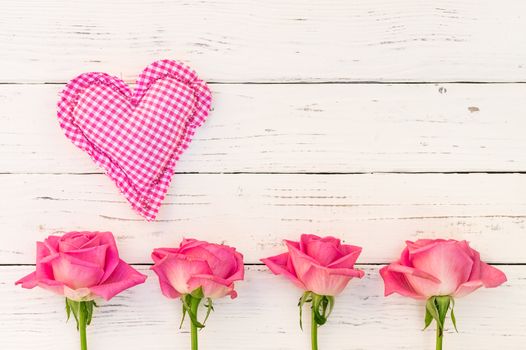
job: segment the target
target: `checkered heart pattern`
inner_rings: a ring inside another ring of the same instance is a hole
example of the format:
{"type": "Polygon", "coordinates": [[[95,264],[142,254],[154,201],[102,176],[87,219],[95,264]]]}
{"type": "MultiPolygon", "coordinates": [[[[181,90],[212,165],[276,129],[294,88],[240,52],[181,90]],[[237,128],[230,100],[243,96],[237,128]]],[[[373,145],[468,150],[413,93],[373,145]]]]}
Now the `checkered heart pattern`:
{"type": "Polygon", "coordinates": [[[195,129],[203,124],[210,110],[211,104],[211,94],[208,87],[191,68],[173,60],[163,60],[150,64],[138,77],[135,90],[131,90],[127,84],[118,78],[104,73],[89,73],[83,74],[70,81],[62,92],[57,112],[60,124],[68,138],[78,147],[88,153],[95,163],[99,165],[114,182],[136,211],[148,220],[154,220],[168,189],[179,155],[187,148],[195,129]]]}

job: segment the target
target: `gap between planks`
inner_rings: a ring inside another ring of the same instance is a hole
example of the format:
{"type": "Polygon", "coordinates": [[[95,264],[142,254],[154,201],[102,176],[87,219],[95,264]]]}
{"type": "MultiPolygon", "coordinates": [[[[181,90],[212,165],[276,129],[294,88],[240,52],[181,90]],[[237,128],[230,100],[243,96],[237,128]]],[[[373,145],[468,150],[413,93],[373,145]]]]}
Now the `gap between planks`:
{"type": "MultiPolygon", "coordinates": [[[[428,85],[451,84],[476,84],[481,85],[488,84],[503,85],[526,84],[526,81],[438,81],[362,81],[358,80],[326,81],[317,81],[300,80],[296,81],[241,81],[237,82],[225,81],[207,81],[206,83],[210,85],[428,85]]],[[[37,82],[11,81],[0,82],[0,85],[65,85],[69,82],[67,81],[45,82],[47,81],[37,82]]],[[[130,85],[135,84],[136,80],[122,80],[130,85]]]]}
{"type": "MultiPolygon", "coordinates": [[[[328,172],[264,172],[260,171],[250,172],[243,171],[223,172],[209,172],[205,171],[185,172],[174,172],[174,175],[373,175],[377,174],[410,175],[436,175],[440,174],[449,175],[462,175],[479,174],[494,175],[517,174],[526,174],[526,171],[519,170],[521,171],[382,171],[360,172],[340,172],[336,171],[328,172]]],[[[0,175],[75,175],[79,176],[104,175],[104,172],[81,172],[77,173],[71,172],[0,172],[0,175]]]]}

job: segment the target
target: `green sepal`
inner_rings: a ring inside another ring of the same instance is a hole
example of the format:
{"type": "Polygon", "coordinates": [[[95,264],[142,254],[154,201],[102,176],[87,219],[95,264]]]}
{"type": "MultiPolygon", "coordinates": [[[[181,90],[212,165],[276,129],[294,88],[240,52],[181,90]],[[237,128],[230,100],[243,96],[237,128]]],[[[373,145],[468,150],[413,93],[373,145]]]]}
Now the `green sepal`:
{"type": "Polygon", "coordinates": [[[302,320],[303,316],[303,307],[305,303],[311,303],[311,309],[314,316],[314,320],[316,324],[320,326],[326,323],[328,319],[334,308],[335,302],[334,296],[319,295],[311,291],[305,291],[300,298],[298,303],[299,311],[299,318],[300,328],[303,330],[302,320]]]}
{"type": "Polygon", "coordinates": [[[439,327],[443,327],[443,324],[440,318],[439,311],[437,307],[436,299],[437,298],[433,296],[428,299],[426,305],[426,324],[427,324],[429,316],[430,317],[436,321],[439,327]]]}
{"type": "Polygon", "coordinates": [[[303,306],[306,303],[312,302],[311,293],[310,291],[306,291],[300,298],[298,303],[299,311],[299,317],[300,329],[303,330],[302,324],[303,306]]]}
{"type": "Polygon", "coordinates": [[[328,312],[326,316],[327,320],[330,315],[331,315],[334,308],[335,303],[335,299],[334,296],[326,296],[329,305],[328,312]]]}
{"type": "Polygon", "coordinates": [[[441,335],[443,334],[445,319],[450,306],[451,298],[450,296],[438,296],[436,297],[435,298],[435,304],[436,304],[440,319],[440,326],[439,330],[441,335]]]}
{"type": "Polygon", "coordinates": [[[456,319],[453,311],[454,305],[454,301],[453,297],[449,296],[433,296],[428,299],[426,303],[425,328],[424,326],[424,330],[429,326],[433,319],[437,322],[437,326],[440,336],[442,336],[446,317],[449,310],[451,307],[451,316],[453,324],[456,330],[456,319]]]}
{"type": "Polygon", "coordinates": [[[308,298],[311,297],[311,293],[310,291],[306,291],[300,298],[298,303],[299,311],[299,319],[300,329],[303,330],[302,323],[303,306],[304,304],[312,301],[313,300],[308,298]]]}
{"type": "Polygon", "coordinates": [[[201,286],[190,293],[191,296],[195,298],[202,299],[204,298],[204,294],[201,286]]]}
{"type": "Polygon", "coordinates": [[[67,319],[66,321],[69,321],[71,314],[71,308],[67,298],[65,298],[65,303],[67,319]]]}
{"type": "MultiPolygon", "coordinates": [[[[183,304],[183,308],[185,308],[186,312],[189,316],[193,325],[198,328],[204,328],[204,325],[198,321],[197,317],[197,313],[193,313],[190,306],[191,302],[194,297],[190,294],[186,294],[181,297],[181,300],[183,304]]],[[[200,298],[195,298],[198,299],[202,299],[200,298]]]]}
{"type": "Polygon", "coordinates": [[[67,298],[65,299],[66,307],[66,312],[68,322],[72,313],[76,322],[77,330],[79,330],[79,316],[81,311],[86,312],[86,325],[90,325],[91,323],[93,312],[94,307],[98,307],[97,306],[94,300],[84,301],[75,301],[67,298]]]}
{"type": "Polygon", "coordinates": [[[456,322],[456,318],[454,312],[454,310],[455,302],[453,298],[451,298],[451,302],[450,307],[451,307],[451,311],[450,313],[452,322],[456,332],[458,333],[457,325],[456,322]]]}
{"type": "Polygon", "coordinates": [[[206,301],[205,307],[207,308],[207,312],[204,320],[202,324],[205,325],[212,311],[214,311],[213,302],[214,301],[210,298],[207,298],[207,303],[206,301]]]}
{"type": "Polygon", "coordinates": [[[423,329],[423,330],[427,329],[432,322],[433,321],[433,317],[429,311],[428,312],[427,305],[426,304],[425,321],[425,325],[423,329]]]}
{"type": "Polygon", "coordinates": [[[314,318],[316,323],[320,326],[325,324],[334,307],[334,296],[329,296],[319,295],[312,292],[312,309],[314,313],[314,318]]]}
{"type": "MultiPolygon", "coordinates": [[[[179,328],[180,330],[182,327],[185,319],[186,313],[186,308],[184,303],[182,303],[182,316],[179,328]]],[[[185,297],[181,297],[182,300],[185,297]]]]}

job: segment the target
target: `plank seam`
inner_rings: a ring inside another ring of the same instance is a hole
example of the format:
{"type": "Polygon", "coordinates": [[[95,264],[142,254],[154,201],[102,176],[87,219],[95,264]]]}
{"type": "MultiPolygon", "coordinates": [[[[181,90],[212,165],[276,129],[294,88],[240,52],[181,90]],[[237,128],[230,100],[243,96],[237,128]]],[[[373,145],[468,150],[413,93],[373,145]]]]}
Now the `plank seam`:
{"type": "MultiPolygon", "coordinates": [[[[467,84],[480,85],[489,84],[501,85],[526,84],[526,81],[445,81],[377,81],[373,80],[369,81],[354,81],[338,80],[304,81],[298,80],[300,81],[246,81],[242,82],[214,81],[207,81],[206,83],[210,85],[427,85],[450,84],[467,84]]],[[[66,85],[68,81],[50,82],[27,82],[5,81],[0,83],[0,85],[66,85]]],[[[135,80],[122,80],[128,84],[135,84],[135,80]]]]}
{"type": "MultiPolygon", "coordinates": [[[[361,172],[291,172],[246,172],[242,171],[220,172],[175,172],[174,175],[363,175],[386,174],[415,175],[424,175],[428,174],[432,175],[436,174],[455,175],[482,174],[492,175],[513,174],[526,174],[526,170],[512,171],[373,171],[369,172],[365,171],[361,172]]],[[[0,172],[0,175],[75,175],[79,176],[100,175],[104,175],[104,172],[80,172],[76,173],[72,172],[0,172]]]]}

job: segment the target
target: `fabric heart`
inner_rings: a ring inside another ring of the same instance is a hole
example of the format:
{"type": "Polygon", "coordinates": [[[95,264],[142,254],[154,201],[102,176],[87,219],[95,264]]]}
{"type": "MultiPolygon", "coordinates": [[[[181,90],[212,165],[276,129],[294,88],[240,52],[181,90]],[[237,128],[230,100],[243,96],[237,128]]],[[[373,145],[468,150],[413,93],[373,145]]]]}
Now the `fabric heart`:
{"type": "Polygon", "coordinates": [[[195,129],[203,124],[210,110],[211,102],[211,94],[208,87],[191,68],[173,60],[162,60],[153,63],[144,69],[137,80],[135,90],[132,91],[128,85],[120,79],[104,73],[85,73],[70,81],[62,92],[57,111],[60,124],[68,138],[77,146],[88,153],[95,163],[104,169],[136,211],[148,220],[155,219],[162,201],[166,195],[179,155],[187,148],[195,129]]]}

